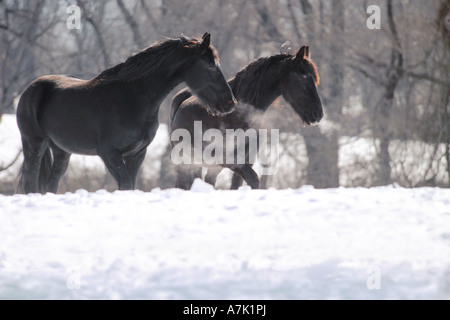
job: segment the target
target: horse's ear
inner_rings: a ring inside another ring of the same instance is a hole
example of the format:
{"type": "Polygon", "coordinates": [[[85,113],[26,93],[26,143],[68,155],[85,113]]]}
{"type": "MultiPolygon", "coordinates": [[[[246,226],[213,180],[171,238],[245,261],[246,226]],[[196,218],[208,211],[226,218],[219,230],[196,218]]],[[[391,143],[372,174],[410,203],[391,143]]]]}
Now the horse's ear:
{"type": "Polygon", "coordinates": [[[205,33],[202,38],[203,41],[201,45],[201,52],[203,55],[210,46],[211,44],[211,34],[207,33],[205,33]]]}
{"type": "Polygon", "coordinates": [[[305,46],[303,46],[297,53],[294,59],[297,63],[298,62],[302,60],[305,59],[306,55],[307,47],[305,46]]]}
{"type": "Polygon", "coordinates": [[[310,47],[308,46],[307,45],[305,53],[305,57],[308,59],[312,58],[311,57],[310,47]]]}

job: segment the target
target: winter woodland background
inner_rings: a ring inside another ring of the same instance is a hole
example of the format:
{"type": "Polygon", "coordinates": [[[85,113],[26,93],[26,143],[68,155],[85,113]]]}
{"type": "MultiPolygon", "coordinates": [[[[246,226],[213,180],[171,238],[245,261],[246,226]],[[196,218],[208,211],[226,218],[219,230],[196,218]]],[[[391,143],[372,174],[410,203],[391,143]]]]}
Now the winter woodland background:
{"type": "MultiPolygon", "coordinates": [[[[405,187],[437,186],[450,188],[450,0],[444,0],[237,0],[129,0],[94,1],[32,0],[0,0],[0,128],[14,115],[17,98],[33,79],[46,74],[66,74],[87,79],[124,60],[132,54],[166,37],[197,36],[209,31],[220,54],[222,68],[226,76],[230,77],[258,57],[277,54],[284,43],[289,40],[294,51],[304,44],[310,46],[322,80],[319,90],[327,117],[319,127],[302,128],[298,117],[281,99],[266,116],[281,129],[282,151],[278,175],[263,178],[264,187],[297,188],[306,184],[319,188],[346,187],[370,187],[396,183],[405,187]],[[367,7],[377,4],[381,9],[381,30],[370,30],[367,26],[367,7]],[[66,25],[69,14],[66,9],[74,3],[81,8],[81,30],[69,30],[66,25]]],[[[74,161],[61,184],[61,192],[78,190],[116,189],[115,183],[103,167],[93,166],[83,161],[74,161]]],[[[147,191],[156,187],[169,188],[174,186],[174,177],[166,141],[158,139],[158,152],[150,153],[139,182],[140,189],[147,191]]],[[[14,192],[15,178],[22,158],[18,149],[4,147],[12,143],[20,144],[18,135],[2,135],[0,139],[0,187],[0,193],[10,194],[14,192]]],[[[169,104],[175,90],[161,108],[160,119],[162,124],[167,123],[169,104]]]]}

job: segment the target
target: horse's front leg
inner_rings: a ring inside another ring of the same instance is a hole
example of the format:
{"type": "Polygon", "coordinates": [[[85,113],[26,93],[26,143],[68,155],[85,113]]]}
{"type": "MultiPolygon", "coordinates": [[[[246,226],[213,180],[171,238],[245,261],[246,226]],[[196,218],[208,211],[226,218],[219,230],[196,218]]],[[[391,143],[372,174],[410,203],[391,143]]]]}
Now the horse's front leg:
{"type": "Polygon", "coordinates": [[[190,190],[195,180],[195,179],[200,178],[201,180],[202,174],[202,167],[198,167],[194,165],[179,165],[176,169],[177,176],[176,187],[176,188],[184,190],[190,190]]]}
{"type": "Polygon", "coordinates": [[[103,148],[98,150],[98,154],[104,162],[107,168],[117,182],[119,186],[119,190],[134,190],[134,185],[122,155],[117,149],[111,149],[103,148]]]}
{"type": "Polygon", "coordinates": [[[253,170],[252,166],[247,164],[248,165],[236,166],[231,169],[233,170],[235,174],[233,178],[233,184],[232,189],[236,190],[241,184],[242,186],[242,179],[253,189],[259,189],[260,187],[260,180],[258,174],[253,170]],[[240,180],[238,176],[242,177],[241,178],[240,180]]]}
{"type": "Polygon", "coordinates": [[[238,174],[234,173],[232,178],[231,189],[232,190],[237,190],[243,185],[244,179],[238,174]]]}
{"type": "Polygon", "coordinates": [[[133,189],[137,188],[136,187],[137,179],[138,174],[143,163],[145,159],[147,151],[147,147],[135,155],[131,157],[125,158],[125,163],[133,185],[133,189]]]}
{"type": "Polygon", "coordinates": [[[217,182],[217,179],[220,173],[222,172],[223,168],[219,167],[215,168],[209,168],[205,177],[205,182],[215,187],[217,182]]]}

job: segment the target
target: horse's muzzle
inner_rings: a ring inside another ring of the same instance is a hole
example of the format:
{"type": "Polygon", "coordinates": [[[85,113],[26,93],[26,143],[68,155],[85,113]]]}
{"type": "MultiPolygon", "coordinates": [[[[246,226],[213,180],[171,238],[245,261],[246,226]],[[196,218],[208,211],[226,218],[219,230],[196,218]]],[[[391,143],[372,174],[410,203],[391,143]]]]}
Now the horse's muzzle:
{"type": "Polygon", "coordinates": [[[235,109],[238,103],[236,99],[234,97],[232,100],[228,101],[228,102],[224,108],[224,106],[220,106],[219,109],[220,110],[222,111],[223,115],[227,115],[235,111],[235,109]]]}

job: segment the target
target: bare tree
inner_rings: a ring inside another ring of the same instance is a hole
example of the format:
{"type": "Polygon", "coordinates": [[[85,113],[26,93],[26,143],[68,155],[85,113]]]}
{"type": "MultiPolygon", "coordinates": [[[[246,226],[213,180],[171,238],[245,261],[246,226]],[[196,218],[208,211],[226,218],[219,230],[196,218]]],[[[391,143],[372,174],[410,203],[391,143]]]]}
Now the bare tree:
{"type": "MultiPolygon", "coordinates": [[[[11,2],[0,2],[0,9],[5,20],[0,24],[3,31],[0,35],[0,40],[2,49],[0,52],[0,68],[1,72],[0,85],[0,116],[6,112],[14,112],[13,100],[19,95],[26,85],[34,78],[37,66],[35,56],[34,47],[38,45],[38,41],[49,27],[47,25],[39,28],[43,5],[43,0],[35,1],[20,1],[16,0],[11,2]],[[24,10],[22,7],[29,8],[24,10]]],[[[50,26],[54,23],[51,21],[50,26]]]]}
{"type": "Polygon", "coordinates": [[[448,184],[450,187],[450,113],[450,59],[450,0],[443,0],[438,11],[437,24],[439,30],[442,36],[442,40],[444,49],[440,68],[443,72],[443,77],[446,83],[441,84],[440,115],[440,124],[441,132],[445,146],[445,154],[447,165],[448,184]]]}
{"type": "MultiPolygon", "coordinates": [[[[322,188],[342,185],[367,187],[395,182],[408,187],[427,185],[450,185],[450,0],[428,1],[417,0],[401,1],[386,0],[378,4],[382,10],[382,30],[370,31],[366,27],[368,1],[356,0],[349,3],[343,0],[267,0],[191,1],[175,0],[95,1],[91,0],[59,1],[0,0],[0,113],[14,113],[14,101],[28,84],[38,76],[53,73],[74,75],[83,78],[93,77],[106,68],[121,62],[138,49],[142,49],[165,37],[200,36],[207,31],[213,34],[213,44],[218,48],[222,68],[228,77],[232,77],[242,68],[257,58],[278,53],[282,44],[289,40],[292,51],[309,44],[322,79],[319,90],[326,112],[326,120],[319,127],[301,128],[301,121],[291,108],[270,108],[265,120],[286,134],[281,143],[295,140],[297,149],[283,148],[285,157],[294,164],[290,168],[282,168],[279,175],[266,180],[265,184],[282,188],[299,186],[306,183],[322,188]],[[65,29],[66,5],[75,3],[81,7],[83,30],[65,29]],[[350,162],[343,163],[343,153],[350,149],[344,144],[357,141],[368,146],[362,151],[356,151],[350,162]]],[[[76,170],[64,180],[65,191],[81,185],[89,189],[101,188],[114,189],[104,171],[97,173],[87,170],[77,178],[76,170]]],[[[157,186],[173,187],[169,146],[158,173],[139,182],[144,190],[157,186]]],[[[161,124],[168,121],[169,97],[162,105],[160,116],[161,124]]],[[[3,168],[11,163],[0,159],[3,168]]]]}
{"type": "Polygon", "coordinates": [[[391,37],[392,44],[391,49],[391,55],[390,64],[387,69],[386,77],[384,81],[384,95],[379,106],[378,117],[375,129],[375,134],[380,140],[379,154],[380,160],[380,164],[379,183],[383,185],[388,184],[392,182],[391,173],[391,159],[389,153],[389,147],[391,136],[391,131],[388,125],[392,109],[393,109],[395,93],[400,80],[403,76],[403,64],[404,59],[402,51],[402,47],[394,18],[393,5],[392,0],[387,0],[387,15],[391,37]]]}

